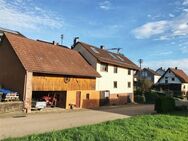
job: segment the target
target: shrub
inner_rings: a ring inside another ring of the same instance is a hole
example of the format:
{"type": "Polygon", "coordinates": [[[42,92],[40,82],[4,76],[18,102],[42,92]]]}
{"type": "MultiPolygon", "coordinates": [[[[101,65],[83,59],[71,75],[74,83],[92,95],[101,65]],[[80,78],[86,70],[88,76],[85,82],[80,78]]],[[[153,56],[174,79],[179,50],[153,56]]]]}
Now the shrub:
{"type": "Polygon", "coordinates": [[[142,93],[141,89],[136,89],[138,90],[134,91],[134,95],[142,95],[142,93]]]}
{"type": "Polygon", "coordinates": [[[138,103],[142,104],[145,103],[145,96],[144,95],[140,96],[142,95],[136,95],[134,98],[135,102],[138,103]]]}
{"type": "Polygon", "coordinates": [[[167,113],[175,110],[175,100],[171,97],[165,96],[161,96],[157,98],[155,102],[155,111],[157,111],[157,113],[167,113]]]}
{"type": "Polygon", "coordinates": [[[146,103],[149,104],[155,104],[156,99],[160,96],[156,93],[152,92],[147,92],[143,95],[145,95],[146,103]]]}

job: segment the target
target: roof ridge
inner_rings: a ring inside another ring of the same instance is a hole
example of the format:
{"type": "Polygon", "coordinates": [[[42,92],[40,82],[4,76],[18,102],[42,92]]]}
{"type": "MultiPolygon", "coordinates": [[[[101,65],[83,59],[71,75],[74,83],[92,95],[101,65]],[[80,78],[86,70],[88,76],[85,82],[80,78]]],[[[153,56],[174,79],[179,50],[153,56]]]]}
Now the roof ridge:
{"type": "Polygon", "coordinates": [[[111,53],[118,55],[120,55],[124,57],[126,57],[120,54],[116,53],[115,53],[106,49],[102,49],[96,46],[83,42],[79,41],[78,43],[81,43],[82,45],[82,43],[97,49],[105,51],[111,53]]]}
{"type": "MultiPolygon", "coordinates": [[[[35,42],[41,44],[47,44],[56,48],[67,49],[67,50],[71,50],[71,49],[63,45],[56,45],[49,43],[51,42],[45,41],[47,42],[43,42],[41,41],[43,40],[39,41],[29,38],[27,38],[20,36],[19,35],[7,32],[6,31],[5,35],[10,34],[17,37],[18,38],[23,38],[25,40],[32,41],[30,42],[35,42]]],[[[77,52],[78,51],[72,50],[73,52],[77,52]]]]}

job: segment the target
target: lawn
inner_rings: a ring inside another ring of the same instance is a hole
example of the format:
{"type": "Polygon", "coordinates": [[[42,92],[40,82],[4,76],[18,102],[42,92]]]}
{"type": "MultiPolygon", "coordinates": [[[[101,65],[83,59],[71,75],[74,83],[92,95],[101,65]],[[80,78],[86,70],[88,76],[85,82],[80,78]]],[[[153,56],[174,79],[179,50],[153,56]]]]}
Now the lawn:
{"type": "Polygon", "coordinates": [[[60,131],[56,131],[48,133],[23,137],[21,138],[7,139],[4,141],[32,141],[30,140],[39,141],[94,141],[138,141],[136,140],[143,141],[188,141],[188,112],[178,112],[168,115],[148,115],[138,116],[126,119],[116,120],[94,125],[86,126],[81,127],[77,128],[68,129],[60,131]]]}

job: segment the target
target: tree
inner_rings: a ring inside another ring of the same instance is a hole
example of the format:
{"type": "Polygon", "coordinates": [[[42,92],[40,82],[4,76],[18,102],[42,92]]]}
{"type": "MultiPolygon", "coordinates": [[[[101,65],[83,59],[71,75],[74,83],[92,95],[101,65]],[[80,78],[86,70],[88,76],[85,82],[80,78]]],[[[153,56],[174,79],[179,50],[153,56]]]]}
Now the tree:
{"type": "Polygon", "coordinates": [[[151,87],[153,86],[153,82],[147,79],[139,79],[138,82],[138,86],[142,94],[146,92],[150,91],[151,87]]]}

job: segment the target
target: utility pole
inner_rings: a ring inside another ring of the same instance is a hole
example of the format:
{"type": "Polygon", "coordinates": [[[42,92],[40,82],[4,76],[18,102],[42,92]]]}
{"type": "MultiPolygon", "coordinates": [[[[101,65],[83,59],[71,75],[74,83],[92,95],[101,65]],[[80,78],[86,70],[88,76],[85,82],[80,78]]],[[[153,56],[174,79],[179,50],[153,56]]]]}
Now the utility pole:
{"type": "Polygon", "coordinates": [[[139,59],[138,61],[140,66],[140,70],[142,67],[143,59],[139,59]]]}
{"type": "Polygon", "coordinates": [[[63,42],[64,36],[65,35],[61,34],[61,45],[63,45],[63,42]]]}

